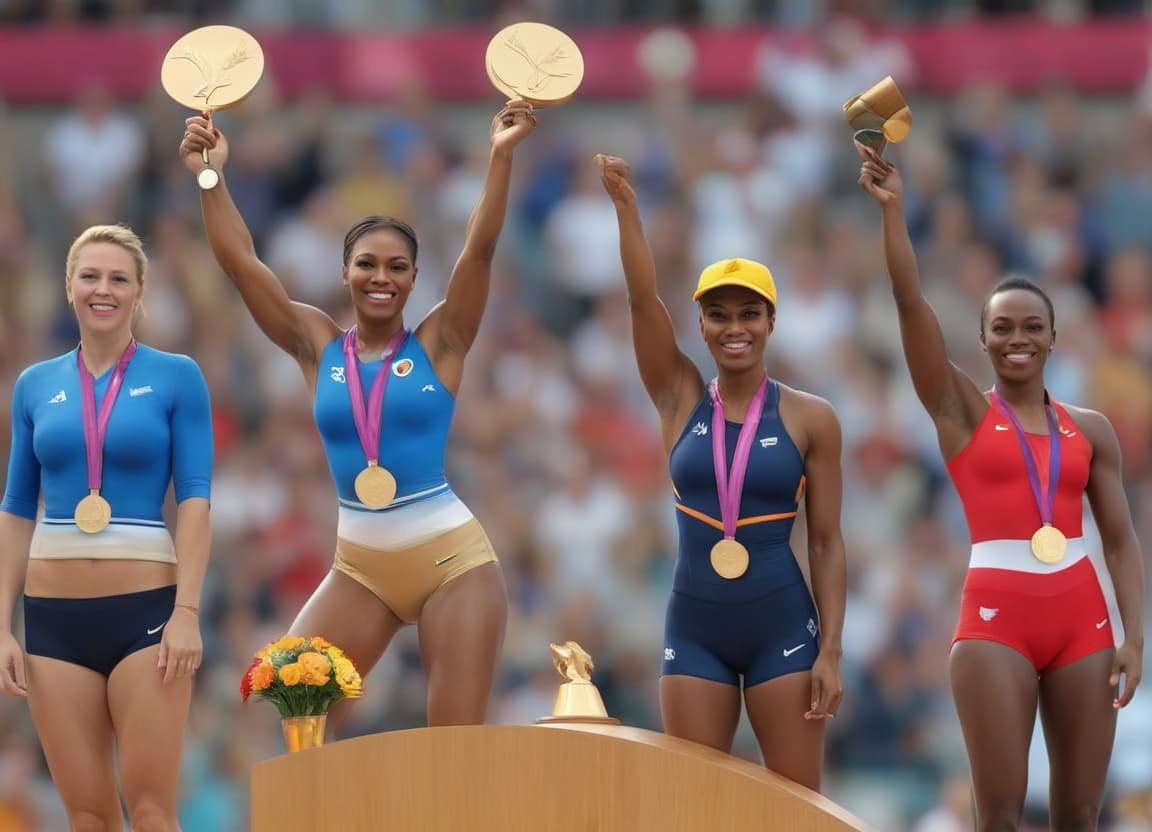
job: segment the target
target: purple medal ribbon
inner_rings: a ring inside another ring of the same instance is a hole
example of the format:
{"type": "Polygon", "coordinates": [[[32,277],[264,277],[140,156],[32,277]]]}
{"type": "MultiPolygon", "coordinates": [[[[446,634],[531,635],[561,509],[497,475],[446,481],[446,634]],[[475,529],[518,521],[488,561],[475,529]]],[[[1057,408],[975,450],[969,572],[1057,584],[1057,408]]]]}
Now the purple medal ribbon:
{"type": "Polygon", "coordinates": [[[1060,472],[1060,458],[1059,425],[1054,406],[1045,390],[1045,408],[1049,429],[1050,449],[1048,487],[1046,494],[1040,482],[1038,466],[1021,423],[1011,407],[993,389],[990,398],[995,407],[1008,418],[1013,427],[1023,454],[1030,485],[1040,514],[1042,525],[1052,525],[1054,521],[1054,507],[1060,472]]]}
{"type": "Polygon", "coordinates": [[[379,458],[379,446],[384,394],[393,361],[408,333],[406,329],[400,329],[392,337],[386,346],[383,365],[371,388],[366,406],[361,382],[356,345],[357,326],[353,325],[346,333],[343,346],[346,377],[356,429],[368,462],[377,462],[379,458]]]}
{"type": "Polygon", "coordinates": [[[131,339],[115,367],[97,417],[93,376],[84,363],[82,357],[82,347],[77,348],[77,360],[80,380],[83,426],[87,463],[88,488],[90,492],[99,490],[102,484],[103,445],[112,410],[123,382],[128,365],[138,347],[135,339],[131,339]]]}
{"type": "Polygon", "coordinates": [[[743,487],[752,444],[759,424],[766,398],[769,380],[767,374],[751,401],[738,437],[730,474],[727,470],[725,417],[717,379],[713,379],[710,389],[713,402],[712,435],[714,467],[722,521],[724,538],[731,540],[735,538],[743,487]]]}

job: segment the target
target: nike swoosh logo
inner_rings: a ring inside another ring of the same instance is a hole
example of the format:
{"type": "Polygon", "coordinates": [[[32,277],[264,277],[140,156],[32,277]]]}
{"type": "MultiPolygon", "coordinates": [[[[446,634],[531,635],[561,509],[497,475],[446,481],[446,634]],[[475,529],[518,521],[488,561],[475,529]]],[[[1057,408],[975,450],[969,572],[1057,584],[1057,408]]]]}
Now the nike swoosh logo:
{"type": "Polygon", "coordinates": [[[1011,428],[1005,425],[996,424],[994,427],[996,431],[1007,431],[1011,428]]]}
{"type": "Polygon", "coordinates": [[[1109,619],[1104,619],[1095,625],[1097,629],[1101,629],[1107,624],[1108,620],[1109,619]]]}
{"type": "Polygon", "coordinates": [[[458,553],[454,553],[441,558],[436,560],[434,565],[438,567],[449,561],[454,558],[457,557],[458,553]]]}
{"type": "Polygon", "coordinates": [[[158,632],[166,625],[162,624],[155,628],[146,630],[147,635],[151,635],[158,632]]]}
{"type": "Polygon", "coordinates": [[[797,646],[790,649],[784,649],[783,652],[784,657],[788,657],[799,650],[806,646],[806,644],[802,644],[797,646]]]}

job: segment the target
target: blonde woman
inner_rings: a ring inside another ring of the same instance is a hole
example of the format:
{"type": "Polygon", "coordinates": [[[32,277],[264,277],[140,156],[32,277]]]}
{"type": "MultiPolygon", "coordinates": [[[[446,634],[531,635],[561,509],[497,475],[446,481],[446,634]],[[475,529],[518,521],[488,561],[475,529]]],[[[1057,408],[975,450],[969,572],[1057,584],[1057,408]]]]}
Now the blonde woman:
{"type": "Polygon", "coordinates": [[[191,359],[150,348],[135,341],[131,327],[145,287],[146,257],[139,237],[123,226],[93,226],[73,241],[66,262],[66,294],[79,322],[80,342],[74,350],[27,368],[15,383],[12,399],[13,428],[6,489],[0,508],[0,690],[26,698],[53,778],[75,830],[119,830],[123,828],[119,782],[133,831],[175,831],[180,760],[194,674],[201,660],[198,604],[210,547],[209,491],[212,468],[212,438],[209,396],[202,372],[191,359]],[[23,588],[25,646],[22,650],[11,630],[15,601],[23,588]],[[175,533],[167,529],[161,509],[171,483],[177,504],[175,533]]]}

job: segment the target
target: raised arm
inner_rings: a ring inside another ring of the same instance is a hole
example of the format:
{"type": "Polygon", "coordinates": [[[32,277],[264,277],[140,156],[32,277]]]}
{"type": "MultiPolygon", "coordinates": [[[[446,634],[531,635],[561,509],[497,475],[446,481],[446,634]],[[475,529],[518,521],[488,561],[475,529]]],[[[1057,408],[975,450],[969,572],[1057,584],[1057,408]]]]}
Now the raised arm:
{"type": "Polygon", "coordinates": [[[1123,674],[1125,681],[1124,689],[1116,693],[1114,707],[1123,707],[1130,702],[1142,675],[1144,576],[1140,546],[1134,531],[1122,478],[1121,450],[1113,427],[1103,415],[1094,411],[1075,409],[1078,425],[1090,439],[1094,450],[1086,492],[1100,533],[1104,556],[1115,590],[1117,603],[1125,633],[1125,640],[1118,648],[1114,658],[1110,684],[1115,687],[1123,674]]]}
{"type": "Polygon", "coordinates": [[[315,366],[320,348],[338,334],[339,328],[326,314],[314,307],[292,301],[276,275],[258,258],[251,235],[229,192],[223,170],[228,157],[228,144],[224,135],[206,117],[196,116],[186,120],[187,130],[180,146],[180,156],[190,171],[197,172],[203,167],[202,151],[209,148],[211,163],[221,176],[216,188],[201,191],[201,205],[207,238],[219,265],[236,286],[247,308],[262,331],[278,346],[290,354],[305,368],[315,366]]]}
{"type": "Polygon", "coordinates": [[[903,348],[914,386],[920,401],[935,421],[944,445],[947,423],[953,423],[967,434],[975,427],[988,405],[974,382],[949,360],[941,327],[935,313],[922,293],[916,259],[903,213],[901,177],[895,166],[880,157],[876,151],[857,142],[856,146],[864,161],[859,182],[867,193],[881,205],[885,261],[898,314],[903,348]]]}
{"type": "Polygon", "coordinates": [[[519,100],[508,102],[493,118],[490,135],[491,149],[487,176],[480,196],[467,223],[463,248],[450,277],[444,301],[433,309],[416,330],[423,343],[429,346],[439,376],[451,387],[458,385],[465,355],[471,347],[478,332],[488,299],[492,264],[506,214],[514,148],[537,126],[530,102],[519,100]]]}
{"type": "Polygon", "coordinates": [[[636,195],[629,181],[629,165],[620,158],[597,154],[596,160],[604,186],[615,206],[618,220],[621,259],[627,288],[632,324],[634,346],[641,378],[666,427],[665,440],[669,439],[667,427],[688,407],[693,406],[703,391],[703,380],[697,367],[679,348],[671,318],[658,294],[655,264],[644,232],[636,195]]]}

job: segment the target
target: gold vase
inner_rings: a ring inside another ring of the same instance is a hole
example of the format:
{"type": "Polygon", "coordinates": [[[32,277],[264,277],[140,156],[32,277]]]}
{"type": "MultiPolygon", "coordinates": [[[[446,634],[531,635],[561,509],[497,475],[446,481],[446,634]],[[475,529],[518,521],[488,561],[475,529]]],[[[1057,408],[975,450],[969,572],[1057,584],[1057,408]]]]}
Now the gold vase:
{"type": "Polygon", "coordinates": [[[305,749],[321,747],[324,742],[326,715],[309,715],[309,716],[282,717],[282,728],[286,745],[288,752],[297,752],[305,749]]]}

